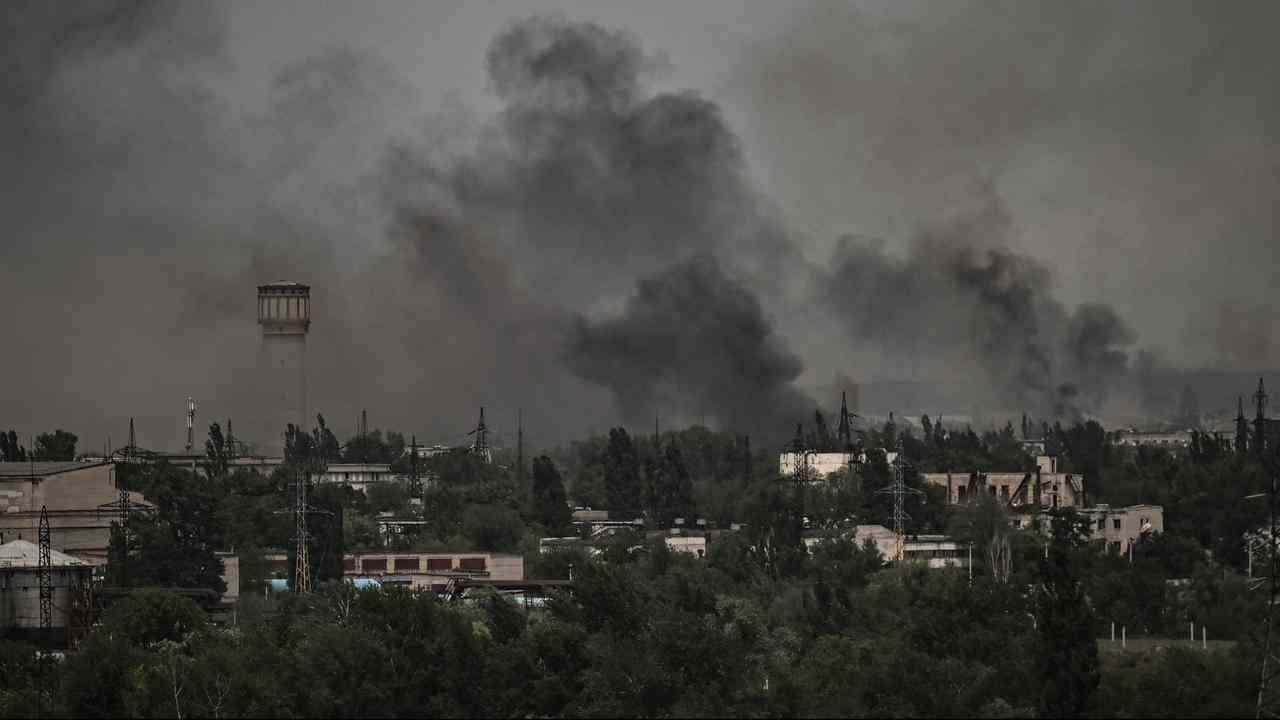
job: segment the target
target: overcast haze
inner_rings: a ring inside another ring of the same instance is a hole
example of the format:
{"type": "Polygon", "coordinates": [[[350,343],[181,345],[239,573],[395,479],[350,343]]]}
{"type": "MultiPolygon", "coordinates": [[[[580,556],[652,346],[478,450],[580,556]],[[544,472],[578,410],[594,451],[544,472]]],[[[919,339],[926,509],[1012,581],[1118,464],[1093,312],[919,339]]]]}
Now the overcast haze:
{"type": "MultiPolygon", "coordinates": [[[[278,2],[268,3],[15,2],[0,7],[2,56],[0,299],[11,324],[0,359],[0,424],[25,434],[66,426],[86,450],[122,440],[132,414],[146,446],[180,448],[186,395],[200,402],[199,422],[257,417],[255,285],[284,278],[313,284],[309,403],[345,436],[362,407],[373,425],[416,433],[421,442],[459,442],[482,404],[505,436],[522,407],[534,442],[546,445],[618,423],[705,421],[723,428],[784,437],[815,401],[830,409],[832,385],[911,379],[976,388],[948,413],[1027,410],[1042,415],[1136,418],[1152,411],[1142,384],[1153,368],[1264,371],[1280,368],[1275,292],[1280,161],[1275,3],[678,3],[278,2]]],[[[1200,398],[1209,411],[1232,399],[1200,398]]]]}

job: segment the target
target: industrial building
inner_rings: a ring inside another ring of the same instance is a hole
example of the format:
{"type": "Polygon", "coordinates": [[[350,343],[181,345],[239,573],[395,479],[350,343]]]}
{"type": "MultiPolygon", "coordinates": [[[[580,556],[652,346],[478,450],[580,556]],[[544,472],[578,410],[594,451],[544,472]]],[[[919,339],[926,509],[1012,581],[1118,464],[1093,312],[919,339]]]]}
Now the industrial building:
{"type": "MultiPolygon", "coordinates": [[[[822,481],[832,474],[866,462],[868,457],[863,451],[834,452],[788,451],[779,454],[779,474],[785,478],[793,478],[802,472],[807,474],[807,479],[811,481],[822,481]]],[[[891,464],[897,459],[898,453],[890,451],[885,453],[886,462],[891,464]]]]}
{"type": "MultiPolygon", "coordinates": [[[[120,493],[115,483],[114,462],[19,462],[0,464],[0,543],[19,539],[35,541],[41,507],[47,508],[52,547],[94,565],[106,564],[112,522],[118,519],[120,493]]],[[[142,496],[132,492],[128,494],[130,506],[146,506],[142,496]]]]}
{"type": "MultiPolygon", "coordinates": [[[[383,587],[394,586],[443,592],[451,579],[462,577],[500,581],[521,581],[525,579],[523,555],[486,552],[411,552],[369,551],[345,554],[343,558],[343,575],[349,578],[375,578],[383,587]]],[[[286,554],[273,554],[264,557],[271,573],[282,578],[287,577],[289,560],[286,554]]]]}
{"type": "Polygon", "coordinates": [[[947,505],[955,505],[972,501],[980,493],[986,493],[1008,507],[1031,505],[1045,508],[1066,507],[1084,508],[1087,500],[1083,477],[1077,474],[1059,472],[1056,456],[1044,455],[1037,457],[1035,470],[1023,472],[943,472],[922,474],[926,483],[946,489],[947,505]]]}
{"type": "MultiPolygon", "coordinates": [[[[47,642],[55,638],[43,638],[39,573],[40,546],[28,540],[12,540],[0,546],[0,636],[9,639],[42,639],[47,642]]],[[[78,624],[87,604],[85,590],[92,581],[93,565],[51,548],[49,555],[49,568],[51,596],[49,632],[64,637],[66,632],[78,624]]]]}
{"type": "Polygon", "coordinates": [[[1117,445],[1128,447],[1156,447],[1170,449],[1185,449],[1191,445],[1191,430],[1178,430],[1151,432],[1140,431],[1135,428],[1130,428],[1115,432],[1115,441],[1117,445]]]}

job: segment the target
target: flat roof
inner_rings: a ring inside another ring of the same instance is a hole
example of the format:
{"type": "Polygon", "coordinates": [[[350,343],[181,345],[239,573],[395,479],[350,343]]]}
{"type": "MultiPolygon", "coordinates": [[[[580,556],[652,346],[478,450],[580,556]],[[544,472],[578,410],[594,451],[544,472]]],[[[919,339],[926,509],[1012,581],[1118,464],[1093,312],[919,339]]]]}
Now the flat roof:
{"type": "Polygon", "coordinates": [[[101,461],[48,461],[26,462],[0,462],[0,479],[20,479],[29,478],[33,476],[41,478],[73,471],[91,468],[109,464],[107,460],[101,461]]]}

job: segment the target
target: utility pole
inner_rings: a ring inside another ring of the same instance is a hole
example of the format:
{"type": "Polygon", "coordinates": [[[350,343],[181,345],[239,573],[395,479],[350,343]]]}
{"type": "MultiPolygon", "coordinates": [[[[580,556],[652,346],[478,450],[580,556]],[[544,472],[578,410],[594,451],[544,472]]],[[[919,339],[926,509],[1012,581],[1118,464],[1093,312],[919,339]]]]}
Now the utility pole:
{"type": "Polygon", "coordinates": [[[525,478],[523,448],[523,437],[522,410],[518,409],[517,420],[517,466],[516,471],[517,485],[522,491],[525,490],[525,478]]]}
{"type": "Polygon", "coordinates": [[[416,438],[414,434],[411,441],[411,463],[410,490],[412,496],[421,498],[423,494],[423,489],[420,481],[418,469],[418,456],[416,438]]]}
{"type": "Polygon", "coordinates": [[[186,424],[186,431],[187,435],[185,448],[187,453],[191,453],[194,445],[194,423],[196,412],[196,404],[192,397],[188,396],[187,401],[186,424]]]}
{"type": "Polygon", "coordinates": [[[1258,390],[1254,395],[1256,411],[1254,441],[1254,450],[1256,455],[1260,457],[1264,455],[1267,449],[1266,436],[1266,413],[1268,397],[1264,387],[1263,378],[1259,377],[1258,390]]]}

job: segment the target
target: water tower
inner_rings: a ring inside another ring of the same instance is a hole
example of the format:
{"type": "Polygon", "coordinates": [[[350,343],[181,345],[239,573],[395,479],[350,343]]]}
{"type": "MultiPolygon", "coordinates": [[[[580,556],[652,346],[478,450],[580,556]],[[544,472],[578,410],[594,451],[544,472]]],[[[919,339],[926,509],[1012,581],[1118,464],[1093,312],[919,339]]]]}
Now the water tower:
{"type": "Polygon", "coordinates": [[[286,423],[303,426],[307,411],[306,402],[305,347],[310,324],[310,286],[284,281],[258,286],[258,323],[262,331],[260,396],[263,400],[262,416],[266,423],[260,438],[265,449],[282,450],[286,423]]]}

